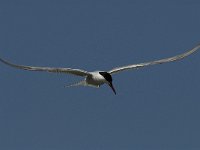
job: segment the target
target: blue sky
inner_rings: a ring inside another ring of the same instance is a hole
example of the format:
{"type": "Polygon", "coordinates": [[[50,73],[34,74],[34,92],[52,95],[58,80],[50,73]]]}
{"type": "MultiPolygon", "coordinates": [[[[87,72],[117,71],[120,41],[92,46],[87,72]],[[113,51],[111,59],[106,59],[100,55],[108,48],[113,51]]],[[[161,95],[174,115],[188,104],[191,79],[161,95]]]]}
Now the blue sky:
{"type": "MultiPolygon", "coordinates": [[[[7,150],[63,150],[67,149],[74,150],[130,150],[134,149],[143,150],[157,150],[161,149],[172,150],[178,149],[185,150],[195,150],[200,149],[199,139],[200,132],[199,128],[200,124],[199,116],[200,112],[199,92],[200,74],[200,51],[182,61],[159,65],[122,73],[112,77],[118,95],[114,95],[108,86],[103,86],[97,90],[89,87],[69,88],[63,86],[81,80],[81,78],[69,75],[34,72],[19,70],[0,64],[0,121],[0,149],[7,150]]],[[[67,67],[84,69],[89,71],[98,70],[108,70],[114,67],[134,63],[138,63],[171,56],[181,53],[191,48],[200,42],[199,28],[200,24],[200,1],[191,0],[159,1],[155,0],[149,1],[71,1],[21,1],[2,1],[0,3],[0,56],[18,64],[38,66],[67,67]]]]}

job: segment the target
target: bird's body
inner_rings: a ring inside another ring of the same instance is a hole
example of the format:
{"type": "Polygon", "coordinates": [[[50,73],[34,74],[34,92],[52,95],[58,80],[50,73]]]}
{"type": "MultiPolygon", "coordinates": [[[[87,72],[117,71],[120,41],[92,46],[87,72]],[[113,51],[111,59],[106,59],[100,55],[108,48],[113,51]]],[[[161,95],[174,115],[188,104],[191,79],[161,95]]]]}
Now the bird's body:
{"type": "Polygon", "coordinates": [[[101,87],[99,86],[107,82],[103,76],[99,73],[101,71],[95,71],[93,72],[88,72],[91,74],[87,76],[86,77],[85,79],[87,84],[90,85],[97,87],[101,87]]]}
{"type": "Polygon", "coordinates": [[[89,86],[98,88],[102,85],[104,84],[108,84],[116,95],[116,92],[112,84],[112,77],[108,72],[102,71],[95,71],[93,72],[88,72],[88,74],[85,78],[84,80],[74,84],[66,86],[68,87],[75,86],[83,85],[81,86],[89,86]]]}
{"type": "Polygon", "coordinates": [[[174,61],[180,60],[188,56],[196,51],[200,48],[200,44],[198,45],[190,50],[189,50],[182,54],[167,58],[153,61],[142,63],[137,64],[133,64],[125,66],[114,68],[112,70],[108,71],[100,71],[88,72],[84,70],[78,69],[67,68],[63,68],[43,67],[35,67],[31,66],[17,65],[13,63],[7,61],[1,58],[0,57],[0,61],[7,65],[20,69],[32,71],[44,71],[56,73],[62,73],[73,74],[73,75],[85,77],[83,81],[81,81],[78,83],[70,85],[67,87],[74,86],[86,86],[99,87],[103,84],[108,84],[116,95],[116,92],[113,86],[112,81],[112,76],[113,74],[128,70],[135,69],[147,66],[149,66],[157,64],[161,64],[174,61]]]}

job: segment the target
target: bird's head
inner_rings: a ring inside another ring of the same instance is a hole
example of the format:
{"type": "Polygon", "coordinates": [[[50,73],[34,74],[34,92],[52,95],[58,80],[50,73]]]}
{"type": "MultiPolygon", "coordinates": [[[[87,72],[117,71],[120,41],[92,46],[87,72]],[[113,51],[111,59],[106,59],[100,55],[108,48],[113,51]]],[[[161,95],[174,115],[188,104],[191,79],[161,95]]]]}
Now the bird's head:
{"type": "Polygon", "coordinates": [[[115,94],[116,96],[116,92],[114,87],[112,83],[112,76],[107,72],[99,72],[99,74],[100,74],[104,77],[107,82],[107,83],[111,88],[115,94]]]}

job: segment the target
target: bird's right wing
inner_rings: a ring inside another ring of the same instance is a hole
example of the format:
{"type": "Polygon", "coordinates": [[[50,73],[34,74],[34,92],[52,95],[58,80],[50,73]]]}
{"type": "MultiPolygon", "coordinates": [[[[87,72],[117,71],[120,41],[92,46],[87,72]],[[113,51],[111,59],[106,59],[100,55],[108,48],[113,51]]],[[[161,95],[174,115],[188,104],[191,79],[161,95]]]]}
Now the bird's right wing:
{"type": "Polygon", "coordinates": [[[71,74],[79,76],[85,76],[90,75],[90,73],[84,70],[77,69],[67,68],[61,68],[45,67],[38,67],[30,66],[18,65],[10,62],[1,58],[0,57],[0,61],[7,65],[20,69],[32,71],[43,71],[57,73],[64,73],[71,74]]]}
{"type": "Polygon", "coordinates": [[[200,48],[200,44],[195,47],[191,49],[184,53],[171,57],[163,59],[153,61],[136,64],[133,64],[125,66],[114,68],[112,70],[108,71],[108,73],[113,74],[123,71],[134,69],[143,67],[152,65],[161,64],[174,61],[180,60],[188,56],[196,51],[200,48]]]}

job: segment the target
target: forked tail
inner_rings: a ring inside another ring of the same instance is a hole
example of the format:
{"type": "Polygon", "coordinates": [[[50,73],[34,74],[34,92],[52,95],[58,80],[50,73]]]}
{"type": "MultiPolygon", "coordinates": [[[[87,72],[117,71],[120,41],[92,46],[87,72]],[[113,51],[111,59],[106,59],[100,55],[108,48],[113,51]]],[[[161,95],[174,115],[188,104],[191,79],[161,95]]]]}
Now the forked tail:
{"type": "Polygon", "coordinates": [[[85,80],[81,81],[80,82],[68,85],[63,86],[65,87],[69,87],[80,86],[86,86],[87,85],[85,80]]]}

